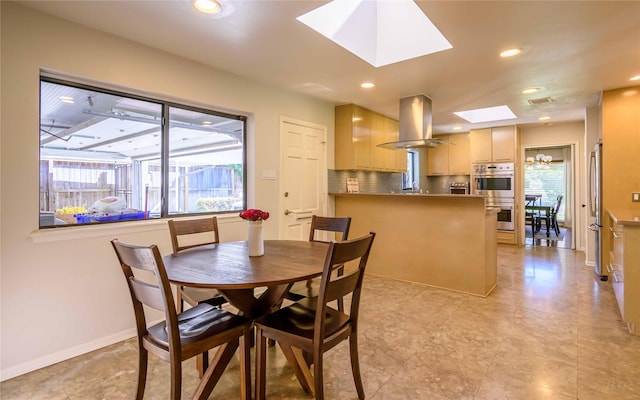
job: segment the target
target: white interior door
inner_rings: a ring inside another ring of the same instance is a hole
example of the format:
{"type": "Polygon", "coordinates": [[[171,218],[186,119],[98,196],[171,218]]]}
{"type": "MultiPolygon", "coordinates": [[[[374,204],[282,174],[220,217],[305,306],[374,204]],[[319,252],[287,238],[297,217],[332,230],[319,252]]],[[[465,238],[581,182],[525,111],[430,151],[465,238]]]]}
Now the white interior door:
{"type": "Polygon", "coordinates": [[[281,125],[282,160],[281,214],[283,223],[281,225],[281,238],[291,240],[308,240],[311,218],[313,214],[326,215],[327,187],[326,154],[326,127],[310,123],[282,118],[281,125]]]}

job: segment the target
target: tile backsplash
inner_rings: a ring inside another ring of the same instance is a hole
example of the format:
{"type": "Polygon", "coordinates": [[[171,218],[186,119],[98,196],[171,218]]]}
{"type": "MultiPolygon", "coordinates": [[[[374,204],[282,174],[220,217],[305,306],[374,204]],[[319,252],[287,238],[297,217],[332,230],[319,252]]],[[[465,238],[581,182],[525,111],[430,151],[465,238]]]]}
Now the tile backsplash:
{"type": "Polygon", "coordinates": [[[328,170],[328,191],[331,193],[343,193],[347,192],[347,186],[346,184],[347,178],[358,178],[359,193],[378,193],[401,192],[402,173],[389,173],[381,172],[359,171],[328,170]]]}
{"type": "MultiPolygon", "coordinates": [[[[331,193],[347,193],[347,178],[358,178],[359,193],[379,193],[402,192],[402,187],[403,173],[397,173],[360,171],[328,170],[328,191],[331,193]]],[[[471,178],[467,175],[462,175],[458,176],[424,176],[420,177],[419,188],[433,194],[445,194],[449,193],[449,185],[453,182],[469,182],[471,178]]]]}
{"type": "Polygon", "coordinates": [[[436,194],[445,194],[449,193],[449,188],[451,183],[457,182],[461,182],[470,183],[470,176],[466,175],[448,175],[446,176],[427,176],[426,178],[425,189],[429,191],[429,193],[436,194]]]}

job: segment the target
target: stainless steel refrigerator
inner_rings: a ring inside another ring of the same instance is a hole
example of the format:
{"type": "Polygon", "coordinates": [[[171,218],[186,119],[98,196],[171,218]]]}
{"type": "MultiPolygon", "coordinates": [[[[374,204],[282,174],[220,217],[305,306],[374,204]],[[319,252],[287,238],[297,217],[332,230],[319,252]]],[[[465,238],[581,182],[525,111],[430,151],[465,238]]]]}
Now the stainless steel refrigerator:
{"type": "Polygon", "coordinates": [[[591,216],[595,218],[595,222],[589,225],[589,229],[595,232],[595,272],[601,280],[606,281],[608,277],[606,268],[603,262],[602,249],[603,238],[604,234],[602,225],[603,219],[602,192],[602,142],[598,142],[591,153],[589,175],[589,201],[591,216]]]}

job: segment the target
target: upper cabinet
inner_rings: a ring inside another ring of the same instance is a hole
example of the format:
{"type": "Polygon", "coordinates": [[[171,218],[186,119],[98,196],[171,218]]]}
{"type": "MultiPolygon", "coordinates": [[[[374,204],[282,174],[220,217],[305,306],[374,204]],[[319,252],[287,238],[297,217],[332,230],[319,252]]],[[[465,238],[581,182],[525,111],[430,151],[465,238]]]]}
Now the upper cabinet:
{"type": "MultiPolygon", "coordinates": [[[[407,152],[403,150],[397,150],[393,151],[384,149],[380,149],[384,152],[384,164],[385,170],[388,170],[396,172],[407,172],[407,152]]],[[[383,143],[391,142],[399,140],[399,121],[385,117],[383,122],[384,124],[384,134],[383,143]]]]}
{"type": "Polygon", "coordinates": [[[397,141],[399,137],[398,125],[397,121],[353,104],[340,106],[335,107],[335,168],[339,170],[362,170],[392,172],[405,172],[407,168],[407,156],[405,150],[388,150],[376,146],[386,142],[397,141]]]}
{"type": "Polygon", "coordinates": [[[471,163],[502,162],[515,162],[516,157],[517,135],[517,128],[514,126],[504,126],[506,127],[489,128],[470,131],[470,143],[471,163]]]}
{"type": "Polygon", "coordinates": [[[436,175],[470,175],[470,134],[452,134],[450,135],[439,135],[436,137],[452,143],[440,145],[436,147],[427,149],[427,175],[433,176],[436,175]]]}

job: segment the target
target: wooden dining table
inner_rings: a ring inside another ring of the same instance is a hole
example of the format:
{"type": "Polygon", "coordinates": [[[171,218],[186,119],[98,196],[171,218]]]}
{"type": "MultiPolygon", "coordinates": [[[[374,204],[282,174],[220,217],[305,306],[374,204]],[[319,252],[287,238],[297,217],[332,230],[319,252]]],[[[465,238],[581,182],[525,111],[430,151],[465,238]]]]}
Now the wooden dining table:
{"type": "Polygon", "coordinates": [[[192,248],[163,258],[168,277],[172,283],[185,286],[216,289],[243,315],[251,319],[259,318],[281,303],[290,287],[296,282],[310,279],[321,275],[328,247],[327,243],[319,242],[286,240],[265,240],[264,245],[264,255],[250,258],[246,241],[228,242],[192,248]],[[257,295],[255,288],[267,288],[257,295]]]}
{"type": "MultiPolygon", "coordinates": [[[[193,248],[162,257],[169,280],[173,283],[179,285],[204,288],[215,288],[243,315],[251,319],[255,319],[267,314],[279,306],[293,283],[310,279],[321,275],[329,244],[324,242],[279,240],[265,240],[264,245],[264,255],[250,258],[246,241],[221,243],[193,248]],[[262,287],[266,289],[260,292],[255,289],[262,287]]],[[[312,392],[313,382],[309,368],[301,351],[281,345],[303,389],[308,393],[312,392]]],[[[198,368],[202,376],[202,359],[198,357],[198,368]]],[[[219,370],[216,365],[213,370],[219,370]]]]}
{"type": "Polygon", "coordinates": [[[541,200],[543,196],[542,194],[525,194],[525,202],[527,206],[536,206],[537,201],[539,204],[537,205],[541,205],[541,200]]]}

